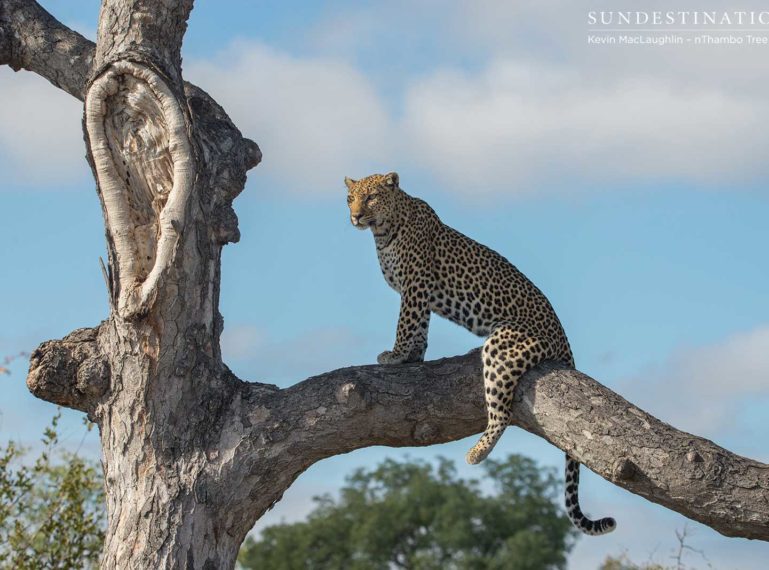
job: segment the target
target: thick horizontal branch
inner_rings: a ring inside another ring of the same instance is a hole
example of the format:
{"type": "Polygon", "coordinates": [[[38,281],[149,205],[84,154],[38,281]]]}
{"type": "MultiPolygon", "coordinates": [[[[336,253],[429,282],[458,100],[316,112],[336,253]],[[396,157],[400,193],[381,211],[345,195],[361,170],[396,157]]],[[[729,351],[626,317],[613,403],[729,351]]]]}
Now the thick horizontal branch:
{"type": "Polygon", "coordinates": [[[63,406],[87,412],[91,412],[98,401],[108,388],[110,381],[109,365],[98,346],[99,327],[77,329],[61,340],[48,341],[40,345],[31,355],[29,373],[27,379],[28,388],[38,398],[63,406]]]}
{"type": "Polygon", "coordinates": [[[45,78],[53,84],[79,99],[83,101],[85,86],[90,74],[94,56],[95,44],[59,22],[36,2],[32,0],[0,0],[0,65],[6,64],[15,70],[24,69],[34,72],[45,78]]]}
{"type": "MultiPolygon", "coordinates": [[[[597,474],[621,487],[700,522],[725,535],[769,540],[769,466],[737,455],[705,439],[678,430],[643,411],[583,373],[545,363],[526,374],[518,386],[514,407],[515,424],[567,451],[597,474]]],[[[283,470],[302,470],[319,459],[373,445],[402,446],[424,446],[459,439],[481,431],[485,424],[480,357],[476,350],[464,356],[413,365],[353,367],[326,373],[270,395],[258,405],[263,417],[269,416],[270,432],[264,436],[264,426],[254,426],[263,437],[291,453],[274,453],[283,470]]]]}

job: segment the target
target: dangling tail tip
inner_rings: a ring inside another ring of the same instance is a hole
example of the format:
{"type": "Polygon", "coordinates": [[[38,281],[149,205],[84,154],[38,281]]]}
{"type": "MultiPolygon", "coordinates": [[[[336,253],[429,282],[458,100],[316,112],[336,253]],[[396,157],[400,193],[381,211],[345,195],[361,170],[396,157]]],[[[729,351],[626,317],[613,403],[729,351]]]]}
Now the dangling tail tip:
{"type": "Polygon", "coordinates": [[[611,517],[606,517],[594,522],[595,534],[598,535],[602,535],[607,534],[612,532],[616,529],[617,525],[615,519],[611,517]]]}

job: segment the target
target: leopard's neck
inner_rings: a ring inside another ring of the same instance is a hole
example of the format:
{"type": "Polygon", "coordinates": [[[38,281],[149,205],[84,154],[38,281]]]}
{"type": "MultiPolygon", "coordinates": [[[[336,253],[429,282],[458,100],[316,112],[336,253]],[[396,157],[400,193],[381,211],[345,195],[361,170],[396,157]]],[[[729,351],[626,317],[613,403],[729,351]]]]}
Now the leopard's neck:
{"type": "Polygon", "coordinates": [[[398,237],[400,226],[400,224],[389,222],[385,222],[381,224],[382,225],[371,227],[377,249],[380,250],[386,249],[394,245],[398,237]]]}
{"type": "Polygon", "coordinates": [[[414,215],[413,203],[415,199],[399,189],[394,198],[398,206],[399,214],[393,219],[387,220],[377,226],[371,228],[373,233],[376,245],[378,251],[393,247],[397,243],[401,233],[401,229],[411,221],[414,215]]]}

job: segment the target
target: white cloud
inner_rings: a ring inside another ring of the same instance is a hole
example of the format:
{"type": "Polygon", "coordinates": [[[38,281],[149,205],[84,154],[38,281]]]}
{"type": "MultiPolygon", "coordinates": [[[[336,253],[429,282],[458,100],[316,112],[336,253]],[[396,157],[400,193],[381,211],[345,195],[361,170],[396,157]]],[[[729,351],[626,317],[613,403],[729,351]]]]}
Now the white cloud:
{"type": "Polygon", "coordinates": [[[9,182],[53,188],[80,180],[91,175],[86,160],[81,123],[82,103],[66,93],[56,88],[35,74],[24,71],[16,73],[4,66],[0,68],[0,91],[4,101],[0,108],[0,165],[3,170],[3,186],[9,182]]]}
{"type": "Polygon", "coordinates": [[[338,194],[344,176],[361,169],[361,165],[381,161],[389,154],[390,124],[380,99],[363,74],[346,64],[336,60],[321,58],[297,58],[257,43],[238,42],[214,60],[193,62],[185,66],[186,77],[210,92],[227,111],[245,135],[257,141],[265,154],[260,170],[297,191],[308,194],[329,193],[338,194]]]}
{"type": "MultiPolygon", "coordinates": [[[[760,127],[769,120],[769,104],[749,90],[734,90],[706,72],[708,61],[719,69],[731,69],[734,57],[678,49],[685,57],[671,56],[667,64],[656,55],[628,54],[638,65],[630,68],[619,66],[610,51],[596,54],[593,61],[578,49],[574,58],[557,64],[524,54],[506,55],[490,59],[477,71],[437,66],[427,73],[404,82],[394,82],[388,94],[376,89],[371,78],[337,57],[297,58],[256,43],[238,43],[216,59],[188,64],[189,77],[212,92],[246,133],[259,142],[265,152],[262,172],[303,194],[336,193],[341,176],[385,169],[407,169],[425,171],[454,192],[519,194],[550,188],[563,192],[632,180],[634,184],[681,180],[705,187],[751,181],[769,172],[759,149],[769,144],[769,133],[760,127]],[[403,107],[398,117],[389,107],[403,107]],[[608,66],[602,71],[594,68],[597,62],[608,66]]],[[[343,38],[369,29],[360,13],[355,14],[356,25],[345,25],[343,38]]],[[[754,77],[744,63],[740,67],[745,78],[754,77]]]]}
{"type": "MultiPolygon", "coordinates": [[[[769,86],[764,72],[766,48],[731,48],[690,45],[651,49],[634,46],[599,47],[587,45],[587,10],[595,7],[544,0],[455,2],[442,2],[438,12],[432,0],[411,2],[408,21],[403,19],[400,2],[362,7],[344,18],[332,17],[315,26],[315,48],[349,59],[358,51],[388,67],[385,55],[394,50],[395,58],[428,49],[431,66],[421,60],[422,75],[389,84],[406,85],[395,95],[405,110],[403,116],[391,119],[399,138],[394,155],[398,164],[426,170],[450,190],[471,195],[481,192],[504,194],[609,187],[615,184],[655,184],[667,181],[691,183],[703,188],[726,187],[731,189],[769,174],[759,150],[769,143],[769,134],[759,127],[769,118],[769,105],[761,95],[769,86]],[[387,47],[396,32],[398,47],[387,47]]],[[[700,10],[731,8],[713,0],[705,0],[689,7],[700,10]]],[[[637,10],[638,6],[628,0],[620,0],[611,5],[612,10],[637,10]]],[[[653,0],[643,7],[647,10],[670,10],[665,2],[653,0]]],[[[764,5],[751,0],[732,9],[764,9],[764,5]]]]}
{"type": "Polygon", "coordinates": [[[330,14],[328,18],[312,28],[306,39],[311,46],[322,53],[331,54],[337,57],[342,57],[359,53],[363,50],[373,48],[379,40],[382,32],[379,28],[379,21],[377,17],[393,3],[374,6],[370,5],[364,7],[358,6],[340,13],[330,14]]]}
{"type": "Polygon", "coordinates": [[[763,325],[746,332],[739,333],[712,345],[682,349],[673,354],[665,363],[645,370],[640,376],[629,381],[622,391],[627,393],[631,400],[642,408],[681,429],[703,436],[723,436],[739,424],[751,402],[769,401],[769,325],[763,325]]]}
{"type": "Polygon", "coordinates": [[[497,191],[510,193],[532,191],[538,183],[553,184],[568,192],[570,181],[605,184],[616,180],[651,181],[663,179],[683,179],[705,185],[744,179],[747,175],[766,172],[765,160],[756,149],[769,143],[769,133],[759,127],[769,119],[769,107],[765,102],[709,89],[686,89],[652,78],[626,78],[611,84],[592,84],[574,69],[501,60],[476,73],[441,71],[413,85],[406,96],[404,127],[412,146],[411,153],[452,189],[467,192],[497,191]]]}
{"type": "MultiPolygon", "coordinates": [[[[333,13],[309,28],[297,45],[311,46],[317,55],[302,58],[254,41],[237,41],[215,57],[185,61],[185,76],[213,94],[245,134],[260,143],[264,156],[259,179],[304,196],[338,195],[342,177],[392,169],[413,171],[439,181],[448,190],[473,196],[480,192],[512,195],[545,190],[558,192],[677,181],[705,188],[738,186],[769,174],[760,150],[769,144],[769,132],[760,127],[769,120],[769,104],[762,95],[769,86],[764,70],[766,49],[677,46],[657,48],[587,46],[586,7],[545,1],[463,3],[425,1],[367,5],[341,15],[333,13]],[[349,62],[366,60],[365,70],[349,62]],[[409,19],[401,16],[409,5],[409,19]]],[[[29,73],[12,77],[8,69],[0,71],[0,88],[13,104],[0,108],[0,146],[9,178],[35,183],[66,180],[87,172],[80,130],[80,104],[29,73]]],[[[633,3],[623,0],[611,5],[614,10],[636,9],[633,3]]],[[[721,3],[708,0],[697,9],[724,8],[721,3]]],[[[645,9],[667,8],[654,0],[645,9]]]]}
{"type": "MultiPolygon", "coordinates": [[[[366,77],[353,67],[341,61],[328,58],[297,58],[255,42],[234,42],[228,49],[211,60],[185,62],[185,77],[207,90],[227,111],[244,134],[260,143],[265,157],[259,171],[286,188],[305,194],[340,193],[345,175],[357,175],[386,166],[391,147],[391,122],[380,98],[366,77]]],[[[88,174],[81,125],[82,104],[32,73],[14,74],[4,67],[0,72],[0,89],[7,104],[0,107],[0,146],[5,178],[30,184],[46,185],[54,181],[66,183],[88,174]]]]}
{"type": "MultiPolygon", "coordinates": [[[[686,44],[685,48],[642,49],[632,46],[612,46],[607,49],[587,44],[586,39],[588,29],[597,27],[588,25],[588,12],[607,10],[617,12],[689,10],[705,11],[766,10],[764,0],[703,0],[679,2],[674,6],[667,0],[645,0],[641,6],[636,0],[614,0],[609,4],[576,2],[566,3],[559,0],[522,0],[515,2],[504,0],[477,0],[471,3],[460,0],[442,3],[448,14],[444,37],[461,51],[477,53],[489,59],[504,57],[536,61],[559,62],[577,69],[597,80],[611,80],[617,77],[644,76],[664,77],[684,84],[717,86],[725,90],[739,88],[757,80],[765,84],[766,76],[764,72],[766,47],[738,49],[686,44]]],[[[424,0],[419,4],[429,4],[431,0],[424,0]]]]}

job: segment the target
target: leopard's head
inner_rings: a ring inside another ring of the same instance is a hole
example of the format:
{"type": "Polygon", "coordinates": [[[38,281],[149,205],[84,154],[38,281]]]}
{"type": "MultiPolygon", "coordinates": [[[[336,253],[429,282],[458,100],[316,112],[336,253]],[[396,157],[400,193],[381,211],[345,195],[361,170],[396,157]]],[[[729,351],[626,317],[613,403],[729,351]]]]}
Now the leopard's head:
{"type": "Polygon", "coordinates": [[[387,174],[373,174],[357,181],[346,177],[345,182],[348,189],[347,201],[350,211],[351,223],[357,228],[362,230],[371,227],[379,226],[393,219],[396,214],[396,200],[399,189],[399,178],[397,173],[392,172],[387,174]]]}

